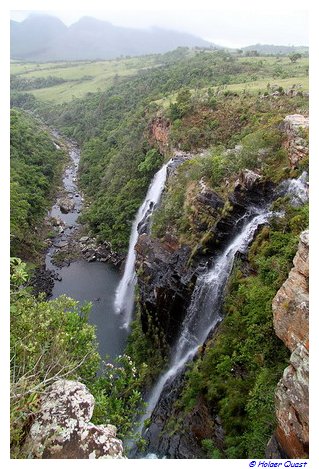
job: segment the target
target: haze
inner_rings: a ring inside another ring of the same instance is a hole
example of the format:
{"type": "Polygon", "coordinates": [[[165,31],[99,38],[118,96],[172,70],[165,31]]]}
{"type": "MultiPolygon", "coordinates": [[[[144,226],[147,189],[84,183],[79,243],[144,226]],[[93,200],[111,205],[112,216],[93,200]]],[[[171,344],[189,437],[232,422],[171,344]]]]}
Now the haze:
{"type": "Polygon", "coordinates": [[[294,8],[293,2],[289,5],[280,2],[277,7],[275,2],[267,2],[263,9],[259,3],[259,8],[252,3],[248,2],[241,3],[233,8],[220,6],[209,9],[188,9],[182,7],[155,11],[150,9],[119,10],[32,10],[19,10],[11,11],[11,19],[21,21],[31,14],[47,14],[58,17],[68,26],[84,16],[90,16],[108,21],[116,25],[137,28],[148,28],[154,26],[186,32],[193,34],[214,43],[227,47],[242,47],[254,44],[301,45],[308,45],[307,12],[299,7],[294,8]]]}

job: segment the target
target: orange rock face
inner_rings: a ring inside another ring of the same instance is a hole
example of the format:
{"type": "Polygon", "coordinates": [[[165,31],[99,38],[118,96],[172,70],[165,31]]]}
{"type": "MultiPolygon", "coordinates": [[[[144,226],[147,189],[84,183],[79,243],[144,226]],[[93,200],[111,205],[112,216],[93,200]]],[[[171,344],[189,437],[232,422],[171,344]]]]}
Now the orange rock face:
{"type": "Polygon", "coordinates": [[[275,333],[285,344],[292,352],[299,343],[303,343],[308,339],[309,333],[308,327],[309,315],[309,305],[308,282],[309,270],[308,266],[309,236],[308,231],[302,233],[300,240],[298,251],[293,261],[294,267],[289,274],[288,278],[277,293],[272,303],[275,333]]]}
{"type": "Polygon", "coordinates": [[[162,154],[166,152],[164,151],[168,148],[168,144],[169,132],[170,125],[169,121],[161,117],[155,117],[157,118],[153,119],[150,125],[150,138],[151,142],[156,142],[162,154]]]}
{"type": "Polygon", "coordinates": [[[309,232],[305,231],[301,235],[297,254],[294,259],[294,266],[290,273],[288,278],[278,292],[273,301],[274,326],[276,333],[291,351],[290,364],[284,371],[282,379],[278,383],[275,394],[277,425],[275,436],[280,447],[287,456],[293,458],[303,458],[308,456],[309,436],[309,385],[308,381],[309,375],[309,333],[308,329],[309,309],[308,281],[309,273],[308,263],[309,241],[309,232]]]}

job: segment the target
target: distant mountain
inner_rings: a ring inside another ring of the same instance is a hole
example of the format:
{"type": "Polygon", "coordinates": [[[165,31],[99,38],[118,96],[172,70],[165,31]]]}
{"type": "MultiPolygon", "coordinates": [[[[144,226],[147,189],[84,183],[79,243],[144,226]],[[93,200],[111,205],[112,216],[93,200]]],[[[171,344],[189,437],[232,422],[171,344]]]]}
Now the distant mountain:
{"type": "Polygon", "coordinates": [[[51,16],[43,15],[32,15],[20,23],[11,20],[11,58],[16,59],[34,61],[109,59],[128,55],[132,56],[153,53],[163,53],[181,46],[192,47],[210,47],[210,43],[191,34],[168,30],[155,27],[148,30],[141,30],[116,26],[108,22],[89,17],[83,17],[77,22],[68,27],[59,19],[51,16]]]}
{"type": "Polygon", "coordinates": [[[254,44],[256,45],[252,45],[245,47],[241,49],[245,52],[257,51],[260,55],[271,55],[275,54],[282,55],[286,55],[293,52],[305,53],[309,53],[309,48],[306,46],[292,46],[276,45],[258,44],[254,44]]]}

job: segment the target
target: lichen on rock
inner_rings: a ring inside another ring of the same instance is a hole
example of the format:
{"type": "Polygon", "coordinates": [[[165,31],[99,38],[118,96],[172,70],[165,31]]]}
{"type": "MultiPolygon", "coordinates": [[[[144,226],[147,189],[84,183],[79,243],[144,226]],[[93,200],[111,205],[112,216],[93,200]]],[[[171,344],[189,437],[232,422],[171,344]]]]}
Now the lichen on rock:
{"type": "Polygon", "coordinates": [[[41,459],[95,459],[114,458],[119,459],[123,458],[123,444],[116,436],[116,428],[112,425],[94,425],[91,420],[95,403],[94,397],[90,393],[84,384],[75,381],[59,380],[51,385],[43,396],[40,410],[30,430],[25,446],[30,458],[41,459]]]}

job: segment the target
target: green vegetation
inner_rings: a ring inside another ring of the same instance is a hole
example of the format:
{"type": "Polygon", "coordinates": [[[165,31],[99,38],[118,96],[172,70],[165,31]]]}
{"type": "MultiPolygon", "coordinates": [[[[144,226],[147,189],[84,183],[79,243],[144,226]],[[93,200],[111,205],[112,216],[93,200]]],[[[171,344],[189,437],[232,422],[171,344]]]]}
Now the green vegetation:
{"type": "Polygon", "coordinates": [[[89,93],[106,90],[125,77],[135,76],[139,70],[153,66],[158,63],[158,56],[154,55],[137,58],[136,57],[121,59],[116,59],[104,61],[58,62],[41,64],[29,63],[24,62],[20,63],[15,62],[11,64],[11,72],[12,90],[31,90],[33,96],[44,102],[48,101],[55,104],[72,101],[76,98],[82,97],[89,93]]]}
{"type": "MultiPolygon", "coordinates": [[[[157,237],[163,237],[167,231],[173,234],[183,243],[195,247],[198,243],[203,244],[208,241],[210,232],[216,224],[232,208],[227,199],[232,190],[240,172],[245,169],[250,169],[256,171],[266,179],[277,183],[285,178],[296,176],[296,171],[290,170],[288,157],[283,147],[284,134],[279,130],[280,115],[276,113],[275,108],[263,107],[253,114],[251,119],[247,116],[243,127],[237,133],[223,135],[223,128],[228,132],[233,117],[229,118],[226,113],[217,128],[210,131],[218,142],[218,131],[222,142],[229,141],[241,145],[231,150],[221,145],[213,147],[183,163],[169,183],[161,205],[153,216],[152,234],[157,237]],[[201,189],[200,180],[204,182],[205,186],[213,190],[221,197],[225,204],[224,210],[218,209],[213,212],[209,206],[198,202],[198,195],[201,189]],[[236,140],[244,135],[240,141],[236,140]]],[[[239,108],[239,99],[228,100],[229,108],[234,114],[239,108]]],[[[186,132],[185,141],[190,142],[186,125],[181,125],[181,132],[186,132]]],[[[224,104],[222,100],[216,99],[216,109],[223,109],[224,104]]],[[[251,107],[258,105],[255,101],[250,100],[251,107]]],[[[235,121],[241,120],[238,115],[235,121]]],[[[245,109],[241,108],[245,114],[245,109]]]]}
{"type": "Polygon", "coordinates": [[[97,377],[100,366],[100,357],[97,351],[97,345],[94,327],[87,322],[90,305],[78,306],[78,302],[64,296],[51,301],[46,301],[40,295],[37,299],[23,286],[27,280],[26,264],[17,258],[12,258],[10,263],[11,271],[11,362],[11,458],[25,458],[23,444],[40,405],[40,400],[47,387],[59,378],[79,380],[86,384],[97,400],[92,421],[96,423],[111,423],[118,427],[119,437],[132,437],[133,420],[143,407],[140,389],[140,374],[129,356],[119,357],[119,365],[106,364],[97,377]]]}
{"type": "MultiPolygon", "coordinates": [[[[296,251],[300,231],[308,226],[307,207],[293,208],[285,201],[286,215],[271,222],[270,227],[264,227],[257,236],[248,253],[249,265],[249,274],[243,261],[238,260],[230,279],[224,305],[225,317],[215,336],[206,347],[204,352],[187,373],[187,382],[179,405],[188,413],[200,398],[204,398],[211,414],[220,416],[225,434],[223,446],[211,440],[204,440],[203,445],[208,452],[209,457],[246,458],[263,457],[266,444],[274,429],[275,422],[274,411],[274,390],[287,363],[288,352],[283,344],[276,336],[273,329],[271,303],[277,291],[287,277],[296,251]],[[297,217],[300,222],[296,228],[294,221],[297,217]]],[[[283,207],[282,200],[277,203],[283,207]]]]}
{"type": "MultiPolygon", "coordinates": [[[[224,86],[239,86],[244,82],[252,84],[265,79],[264,93],[267,92],[268,77],[275,77],[278,87],[281,79],[291,79],[296,83],[306,77],[307,59],[302,59],[293,65],[288,58],[260,57],[242,57],[222,51],[196,51],[180,48],[175,51],[166,54],[141,58],[88,63],[73,63],[67,68],[62,64],[57,64],[56,69],[50,64],[35,66],[26,75],[25,65],[13,64],[15,73],[20,73],[19,78],[54,76],[71,80],[86,76],[96,76],[103,67],[111,67],[112,74],[116,65],[126,70],[135,70],[139,67],[138,75],[116,81],[104,92],[88,94],[85,98],[54,106],[33,100],[27,92],[13,94],[12,101],[17,105],[35,110],[47,121],[82,144],[80,175],[81,186],[92,203],[81,218],[99,239],[110,241],[115,250],[126,252],[132,220],[147,191],[152,176],[164,160],[154,148],[154,143],[150,134],[149,124],[154,116],[163,114],[171,120],[166,159],[174,147],[192,151],[214,145],[222,145],[229,148],[240,142],[246,135],[271,126],[274,118],[278,121],[287,114],[307,109],[307,98],[300,95],[292,98],[284,94],[263,99],[246,91],[235,92],[223,89],[224,86]],[[163,97],[170,103],[165,110],[162,106],[163,97]],[[278,76],[280,67],[284,74],[278,76]],[[176,101],[170,99],[176,95],[176,101]]],[[[48,89],[56,96],[54,85],[48,89]]],[[[70,90],[67,82],[57,86],[66,86],[70,90]]]]}
{"type": "Polygon", "coordinates": [[[44,216],[49,206],[56,184],[61,173],[62,166],[65,156],[64,151],[56,148],[48,133],[31,117],[20,111],[13,109],[11,113],[11,139],[10,143],[11,157],[11,254],[26,259],[34,259],[38,254],[40,247],[38,238],[34,236],[34,230],[41,231],[37,226],[44,216]]]}
{"type": "MultiPolygon", "coordinates": [[[[80,183],[89,204],[80,218],[98,239],[110,241],[115,250],[126,252],[132,221],[154,174],[176,149],[192,152],[194,156],[182,164],[171,179],[162,203],[153,220],[152,235],[162,237],[168,232],[176,236],[179,241],[203,252],[217,222],[232,210],[228,197],[240,172],[247,168],[257,171],[267,180],[276,183],[285,178],[298,176],[307,166],[306,160],[295,170],[291,170],[284,146],[280,123],[286,114],[307,113],[308,99],[302,92],[307,90],[307,58],[292,60],[288,57],[244,57],[236,52],[179,49],[168,54],[99,62],[12,65],[12,104],[41,115],[44,120],[81,144],[80,183]],[[225,203],[224,207],[213,209],[197,200],[203,185],[214,191],[225,203]],[[165,152],[155,143],[151,124],[162,119],[169,124],[165,152]]],[[[261,457],[274,425],[274,388],[286,364],[287,351],[273,333],[271,300],[289,272],[300,232],[308,223],[307,207],[293,208],[286,197],[277,201],[273,208],[285,210],[285,217],[273,219],[270,226],[263,228],[250,248],[247,262],[238,259],[229,283],[224,306],[225,319],[217,333],[187,374],[186,386],[178,406],[182,415],[193,410],[199,399],[203,399],[211,415],[220,417],[226,434],[223,446],[206,438],[201,444],[211,458],[261,457]]],[[[84,380],[96,399],[94,422],[116,424],[121,437],[131,437],[133,419],[142,409],[141,388],[149,386],[166,362],[164,342],[149,317],[148,334],[143,333],[139,310],[133,324],[126,355],[119,358],[119,362],[105,365],[100,375],[96,376],[99,365],[94,329],[87,324],[88,307],[82,309],[71,299],[62,297],[50,302],[34,297],[22,286],[27,280],[24,264],[15,257],[12,262],[12,454],[17,458],[21,453],[24,439],[39,405],[39,397],[49,383],[66,372],[68,378],[84,380]]],[[[37,251],[32,233],[43,217],[62,167],[63,151],[56,149],[49,137],[29,115],[14,109],[12,113],[12,181],[11,194],[12,252],[14,256],[32,257],[37,251]]]]}

